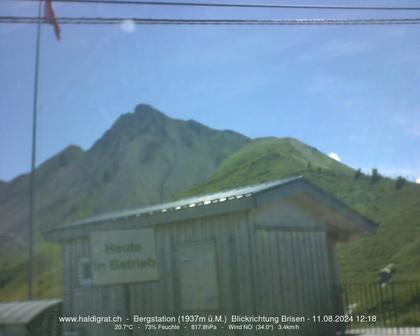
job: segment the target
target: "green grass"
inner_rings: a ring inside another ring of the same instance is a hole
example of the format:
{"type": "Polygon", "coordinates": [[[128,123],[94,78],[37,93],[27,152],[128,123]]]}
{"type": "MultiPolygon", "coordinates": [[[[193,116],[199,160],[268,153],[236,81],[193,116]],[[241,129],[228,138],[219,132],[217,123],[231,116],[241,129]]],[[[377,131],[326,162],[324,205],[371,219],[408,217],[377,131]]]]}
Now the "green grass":
{"type": "MultiPolygon", "coordinates": [[[[33,265],[35,274],[33,284],[33,297],[40,299],[53,298],[62,297],[63,288],[62,287],[62,259],[61,249],[60,245],[48,243],[44,241],[38,241],[35,248],[34,255],[34,263],[33,265]]],[[[26,256],[22,253],[15,258],[14,262],[2,271],[2,274],[7,273],[11,275],[10,280],[4,284],[0,289],[0,301],[15,301],[26,300],[28,295],[27,278],[27,261],[26,256]]]]}

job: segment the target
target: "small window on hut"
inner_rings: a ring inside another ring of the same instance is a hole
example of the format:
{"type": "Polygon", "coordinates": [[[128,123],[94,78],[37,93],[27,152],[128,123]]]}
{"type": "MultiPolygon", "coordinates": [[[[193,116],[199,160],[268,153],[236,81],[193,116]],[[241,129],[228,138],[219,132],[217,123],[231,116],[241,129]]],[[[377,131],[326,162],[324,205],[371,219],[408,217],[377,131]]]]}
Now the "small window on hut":
{"type": "Polygon", "coordinates": [[[178,267],[180,287],[181,305],[182,310],[192,311],[203,310],[216,310],[219,306],[219,297],[217,275],[215,241],[200,241],[198,242],[182,244],[179,248],[178,253],[178,267]]]}
{"type": "Polygon", "coordinates": [[[79,285],[82,286],[90,286],[92,283],[91,267],[90,260],[88,257],[82,257],[79,259],[78,270],[78,275],[79,285]]]}

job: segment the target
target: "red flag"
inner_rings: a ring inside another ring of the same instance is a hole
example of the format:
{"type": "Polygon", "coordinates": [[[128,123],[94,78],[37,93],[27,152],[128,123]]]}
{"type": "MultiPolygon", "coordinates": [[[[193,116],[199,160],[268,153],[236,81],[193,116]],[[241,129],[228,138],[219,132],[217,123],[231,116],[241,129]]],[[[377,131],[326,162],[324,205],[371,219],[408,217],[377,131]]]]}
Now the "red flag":
{"type": "Polygon", "coordinates": [[[55,15],[55,13],[52,6],[52,0],[46,0],[45,6],[44,9],[44,14],[45,22],[52,24],[54,27],[55,33],[57,40],[60,40],[61,36],[61,30],[55,15]]]}

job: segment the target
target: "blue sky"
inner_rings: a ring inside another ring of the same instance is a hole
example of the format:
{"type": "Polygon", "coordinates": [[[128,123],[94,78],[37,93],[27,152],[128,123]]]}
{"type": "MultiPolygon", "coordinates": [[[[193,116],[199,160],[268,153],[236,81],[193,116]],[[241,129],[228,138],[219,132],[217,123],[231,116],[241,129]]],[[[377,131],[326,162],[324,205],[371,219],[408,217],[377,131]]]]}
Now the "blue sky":
{"type": "MultiPolygon", "coordinates": [[[[134,26],[127,22],[114,26],[76,26],[62,25],[62,41],[56,42],[52,26],[42,26],[39,99],[38,164],[72,143],[87,149],[110,127],[120,114],[132,111],[138,103],[149,103],[173,118],[194,119],[216,129],[232,129],[251,137],[274,136],[292,136],[327,153],[337,153],[345,164],[368,171],[373,167],[390,176],[402,175],[413,179],[420,178],[420,26],[134,26]]],[[[35,44],[35,26],[0,24],[0,179],[7,180],[30,169],[31,132],[35,44]]],[[[313,18],[420,17],[420,12],[376,12],[320,11],[209,9],[71,4],[55,3],[57,16],[189,18],[313,18]]],[[[3,0],[0,4],[0,15],[37,15],[34,3],[16,3],[3,0]]],[[[415,6],[417,1],[335,1],[336,4],[415,6]]],[[[295,1],[292,3],[333,4],[333,1],[295,1]]],[[[237,2],[258,2],[242,0],[237,2]]]]}

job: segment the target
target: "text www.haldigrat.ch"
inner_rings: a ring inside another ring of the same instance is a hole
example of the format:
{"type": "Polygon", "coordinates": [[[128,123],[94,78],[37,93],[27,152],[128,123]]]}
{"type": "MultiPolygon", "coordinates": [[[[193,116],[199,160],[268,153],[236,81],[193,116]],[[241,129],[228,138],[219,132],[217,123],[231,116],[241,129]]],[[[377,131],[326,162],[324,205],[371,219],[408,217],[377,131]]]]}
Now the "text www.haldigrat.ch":
{"type": "Polygon", "coordinates": [[[79,315],[77,316],[62,316],[58,318],[60,323],[61,322],[80,323],[98,323],[96,324],[105,323],[111,323],[122,322],[122,317],[120,316],[101,316],[91,315],[83,316],[79,315]]]}

